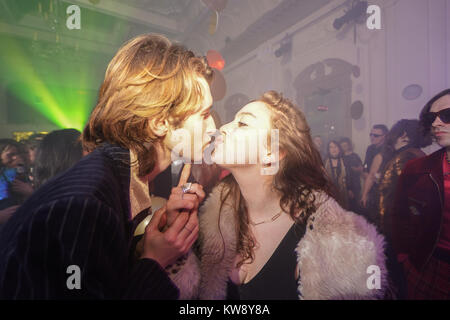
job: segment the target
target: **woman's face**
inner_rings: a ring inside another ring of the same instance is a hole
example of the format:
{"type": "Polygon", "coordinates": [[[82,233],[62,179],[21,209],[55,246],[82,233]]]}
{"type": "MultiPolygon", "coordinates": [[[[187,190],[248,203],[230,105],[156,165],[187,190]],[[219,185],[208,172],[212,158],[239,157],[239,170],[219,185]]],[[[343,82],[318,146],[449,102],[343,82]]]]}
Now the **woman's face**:
{"type": "Polygon", "coordinates": [[[409,136],[408,138],[406,131],[403,135],[398,138],[397,138],[396,142],[394,146],[395,150],[397,150],[407,145],[408,145],[409,141],[409,136]]]}
{"type": "Polygon", "coordinates": [[[34,164],[36,156],[37,151],[37,147],[33,146],[30,146],[28,149],[28,159],[30,164],[34,164]]]}
{"type": "Polygon", "coordinates": [[[234,120],[224,125],[220,129],[221,136],[215,140],[215,149],[212,155],[213,161],[226,168],[260,163],[261,158],[268,154],[273,154],[268,149],[268,139],[271,132],[271,112],[264,102],[256,101],[244,106],[235,116],[234,120]]]}
{"type": "Polygon", "coordinates": [[[339,150],[338,146],[334,143],[330,143],[329,146],[329,152],[332,158],[337,158],[339,155],[339,150]]]}

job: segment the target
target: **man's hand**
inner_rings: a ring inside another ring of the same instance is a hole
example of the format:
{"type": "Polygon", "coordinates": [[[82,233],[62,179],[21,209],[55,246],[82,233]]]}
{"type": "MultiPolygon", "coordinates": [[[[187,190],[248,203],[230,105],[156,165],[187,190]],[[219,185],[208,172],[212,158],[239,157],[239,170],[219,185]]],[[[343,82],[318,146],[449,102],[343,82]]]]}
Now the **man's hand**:
{"type": "Polygon", "coordinates": [[[167,225],[170,226],[179,214],[181,211],[185,211],[197,214],[199,205],[203,200],[205,198],[205,194],[201,185],[197,184],[192,184],[189,193],[183,193],[181,186],[175,187],[177,188],[172,188],[172,192],[166,205],[167,211],[167,225]]]}
{"type": "Polygon", "coordinates": [[[178,214],[172,224],[163,233],[160,229],[164,224],[165,208],[161,208],[155,212],[150,222],[147,226],[145,231],[142,258],[148,258],[156,261],[164,268],[173,263],[180,257],[186,254],[198,237],[199,227],[197,214],[183,211],[178,214]]]}
{"type": "Polygon", "coordinates": [[[17,179],[15,179],[11,184],[11,188],[14,192],[24,196],[30,196],[34,191],[32,185],[29,183],[27,183],[17,179]]]}
{"type": "Polygon", "coordinates": [[[0,224],[6,223],[7,221],[14,213],[18,208],[20,206],[16,205],[15,205],[2,210],[0,210],[0,224]]]}
{"type": "Polygon", "coordinates": [[[348,193],[349,199],[354,199],[354,197],[355,197],[353,192],[350,190],[348,190],[348,193]]]}
{"type": "Polygon", "coordinates": [[[190,208],[186,208],[188,212],[197,214],[198,209],[199,205],[203,200],[205,196],[202,185],[196,184],[192,184],[190,189],[187,193],[183,193],[182,188],[183,185],[186,184],[191,172],[191,164],[185,164],[181,173],[180,179],[177,187],[172,188],[170,196],[166,206],[167,210],[166,214],[167,216],[167,226],[170,226],[179,214],[185,203],[191,203],[195,205],[190,208]]]}

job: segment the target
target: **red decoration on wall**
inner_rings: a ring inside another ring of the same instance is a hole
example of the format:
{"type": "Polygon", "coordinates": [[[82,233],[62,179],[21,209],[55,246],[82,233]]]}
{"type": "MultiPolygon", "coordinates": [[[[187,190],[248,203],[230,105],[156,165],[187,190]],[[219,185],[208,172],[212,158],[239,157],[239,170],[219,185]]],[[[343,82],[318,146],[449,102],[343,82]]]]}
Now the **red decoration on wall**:
{"type": "Polygon", "coordinates": [[[215,50],[208,50],[206,56],[208,63],[209,66],[218,70],[222,70],[223,69],[225,65],[225,61],[219,52],[215,50]]]}

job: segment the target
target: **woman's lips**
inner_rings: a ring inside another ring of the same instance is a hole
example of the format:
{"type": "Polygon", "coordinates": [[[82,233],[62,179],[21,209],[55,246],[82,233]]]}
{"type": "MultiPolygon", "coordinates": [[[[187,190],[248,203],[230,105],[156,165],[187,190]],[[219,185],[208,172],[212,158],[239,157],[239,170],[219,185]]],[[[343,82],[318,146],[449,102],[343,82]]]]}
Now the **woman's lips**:
{"type": "Polygon", "coordinates": [[[218,135],[220,136],[216,136],[214,142],[214,144],[215,146],[223,143],[224,141],[224,139],[222,135],[218,135]]]}

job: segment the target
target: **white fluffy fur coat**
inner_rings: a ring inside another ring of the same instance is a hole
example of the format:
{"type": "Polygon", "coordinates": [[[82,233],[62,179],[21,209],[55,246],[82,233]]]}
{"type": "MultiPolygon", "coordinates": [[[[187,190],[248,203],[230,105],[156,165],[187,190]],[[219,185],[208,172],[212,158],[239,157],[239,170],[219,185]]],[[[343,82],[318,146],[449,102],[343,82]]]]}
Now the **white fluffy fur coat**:
{"type": "MultiPolygon", "coordinates": [[[[383,236],[376,232],[376,228],[360,216],[342,209],[335,200],[322,193],[316,193],[317,211],[309,218],[305,234],[296,247],[297,266],[300,277],[298,285],[299,299],[378,299],[383,297],[388,282],[385,261],[383,236]],[[368,266],[378,266],[381,273],[381,289],[368,289],[368,280],[372,273],[368,273],[368,266]]],[[[226,298],[227,281],[236,258],[236,218],[230,203],[225,203],[219,216],[221,184],[213,190],[200,211],[200,230],[199,241],[201,252],[200,260],[191,252],[185,264],[178,273],[170,276],[180,289],[180,299],[210,299],[218,300],[226,298]]]]}

